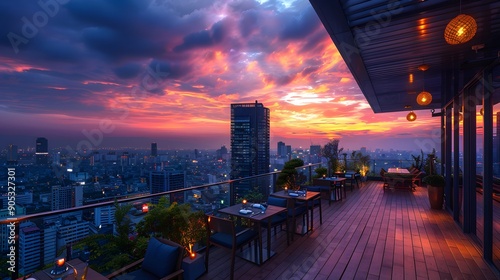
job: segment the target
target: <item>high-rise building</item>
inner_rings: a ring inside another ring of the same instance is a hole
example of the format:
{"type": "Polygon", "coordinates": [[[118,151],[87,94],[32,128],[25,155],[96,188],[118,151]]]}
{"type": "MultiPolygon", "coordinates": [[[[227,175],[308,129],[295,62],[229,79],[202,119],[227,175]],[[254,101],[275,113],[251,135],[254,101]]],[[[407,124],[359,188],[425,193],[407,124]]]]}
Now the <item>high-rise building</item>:
{"type": "Polygon", "coordinates": [[[292,154],[292,149],[291,145],[286,145],[286,156],[290,161],[292,154]]]}
{"type": "Polygon", "coordinates": [[[11,144],[8,146],[7,157],[7,164],[17,164],[18,158],[18,146],[16,145],[11,144]]]}
{"type": "MultiPolygon", "coordinates": [[[[231,179],[234,179],[252,176],[269,172],[270,160],[270,111],[263,104],[256,101],[255,103],[247,103],[231,104],[231,179]]],[[[256,186],[260,186],[262,194],[267,194],[269,189],[269,182],[253,182],[249,179],[241,182],[235,182],[235,197],[241,197],[245,195],[256,186]]]]}
{"type": "Polygon", "coordinates": [[[36,154],[35,152],[36,158],[36,164],[43,165],[47,164],[48,162],[48,141],[46,138],[40,137],[36,139],[36,154]]]}
{"type": "Polygon", "coordinates": [[[151,142],[151,155],[152,157],[156,157],[158,155],[157,150],[157,143],[153,142],[152,144],[151,142]]]}
{"type": "Polygon", "coordinates": [[[228,151],[226,147],[224,146],[223,145],[220,149],[216,150],[216,156],[218,160],[227,160],[228,158],[228,151]]]}
{"type": "Polygon", "coordinates": [[[319,145],[311,145],[310,148],[309,152],[310,156],[309,162],[312,163],[317,163],[321,162],[321,146],[319,145]]]}
{"type": "Polygon", "coordinates": [[[113,225],[115,221],[115,210],[116,210],[115,206],[111,205],[110,206],[96,207],[94,213],[94,225],[97,227],[108,225],[113,225]]]}
{"type": "Polygon", "coordinates": [[[52,186],[51,201],[52,210],[58,210],[81,206],[83,205],[83,186],[62,186],[58,185],[56,186],[52,186]]]}
{"type": "Polygon", "coordinates": [[[277,153],[278,157],[282,157],[286,156],[286,147],[284,142],[281,141],[277,143],[277,153]]]}
{"type": "MultiPolygon", "coordinates": [[[[1,236],[0,245],[0,252],[5,252],[9,250],[10,250],[10,246],[8,237],[10,232],[10,228],[7,227],[7,224],[1,224],[0,227],[0,238],[1,236]]],[[[3,219],[12,218],[11,211],[8,210],[7,206],[3,207],[0,207],[0,219],[3,219]]],[[[26,208],[20,205],[16,204],[15,209],[15,216],[25,215],[26,213],[26,208]]]]}
{"type": "MultiPolygon", "coordinates": [[[[161,171],[156,171],[150,172],[150,188],[151,194],[159,193],[169,191],[181,189],[185,188],[186,176],[186,172],[173,171],[169,171],[163,170],[161,171]]],[[[170,194],[170,202],[176,201],[180,203],[184,202],[184,193],[179,193],[177,194],[170,194]]],[[[159,197],[155,197],[151,199],[153,203],[158,203],[159,197]]]]}
{"type": "Polygon", "coordinates": [[[19,236],[19,260],[20,272],[23,274],[31,273],[37,270],[41,264],[41,260],[40,256],[41,250],[41,229],[35,224],[31,222],[27,222],[20,225],[19,236]]]}

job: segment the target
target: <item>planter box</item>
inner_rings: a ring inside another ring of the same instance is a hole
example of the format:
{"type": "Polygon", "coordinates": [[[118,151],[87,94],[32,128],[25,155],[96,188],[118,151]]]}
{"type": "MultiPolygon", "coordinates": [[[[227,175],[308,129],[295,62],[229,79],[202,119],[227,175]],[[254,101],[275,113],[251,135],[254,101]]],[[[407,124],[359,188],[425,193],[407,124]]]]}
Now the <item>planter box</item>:
{"type": "Polygon", "coordinates": [[[186,257],[183,260],[181,267],[184,271],[183,275],[183,279],[188,280],[193,280],[198,278],[206,272],[205,264],[204,259],[204,255],[197,253],[196,257],[193,259],[186,257]]]}

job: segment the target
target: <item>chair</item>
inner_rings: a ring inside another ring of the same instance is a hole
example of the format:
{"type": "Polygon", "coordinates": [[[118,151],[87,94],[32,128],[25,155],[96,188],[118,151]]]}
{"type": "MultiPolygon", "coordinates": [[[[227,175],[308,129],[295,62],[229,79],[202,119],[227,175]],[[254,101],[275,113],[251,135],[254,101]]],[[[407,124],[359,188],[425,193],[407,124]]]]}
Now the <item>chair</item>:
{"type": "Polygon", "coordinates": [[[294,234],[296,229],[297,223],[296,221],[297,217],[301,217],[306,220],[306,228],[309,229],[309,217],[308,206],[307,204],[303,202],[299,202],[295,199],[289,199],[287,205],[288,211],[288,218],[292,220],[290,229],[291,227],[292,242],[294,239],[294,234]]]}
{"type": "Polygon", "coordinates": [[[184,249],[181,245],[166,239],[152,237],[150,238],[144,258],[143,258],[112,273],[106,276],[108,279],[127,280],[136,280],[134,279],[149,280],[182,279],[183,270],[181,268],[182,261],[184,254],[184,249]],[[131,272],[127,273],[126,272],[137,266],[142,263],[140,268],[131,272]]]}
{"type": "Polygon", "coordinates": [[[355,182],[359,189],[358,181],[357,183],[356,177],[354,172],[346,172],[344,175],[344,176],[346,179],[346,181],[349,181],[349,184],[351,192],[352,192],[354,187],[354,184],[355,182]]]}
{"type": "MultiPolygon", "coordinates": [[[[312,201],[311,201],[309,206],[312,206],[313,211],[315,209],[313,208],[319,207],[320,220],[320,224],[322,224],[322,211],[321,196],[317,196],[319,197],[317,198],[312,201]]],[[[308,191],[319,192],[321,193],[321,187],[317,186],[308,186],[306,187],[308,191]]]]}
{"type": "MultiPolygon", "coordinates": [[[[272,216],[271,218],[270,225],[268,221],[269,220],[263,220],[261,223],[262,226],[268,228],[274,228],[274,233],[276,236],[276,229],[279,225],[280,227],[284,224],[286,224],[287,244],[288,246],[289,244],[289,233],[288,216],[286,212],[272,216]]],[[[270,196],[269,195],[267,202],[268,205],[270,205],[282,207],[287,207],[287,201],[285,198],[281,198],[270,196]]]]}
{"type": "Polygon", "coordinates": [[[236,251],[246,245],[258,240],[258,246],[262,246],[259,237],[259,233],[255,230],[250,228],[246,228],[238,232],[234,221],[214,216],[206,216],[206,217],[207,241],[207,248],[206,252],[205,265],[208,271],[209,266],[208,265],[210,246],[213,245],[226,249],[231,250],[231,262],[230,279],[234,280],[234,272],[236,251]]]}
{"type": "Polygon", "coordinates": [[[382,177],[383,181],[383,188],[385,192],[385,189],[389,187],[388,177],[387,179],[386,175],[387,171],[385,169],[381,168],[380,171],[380,176],[382,177]]]}

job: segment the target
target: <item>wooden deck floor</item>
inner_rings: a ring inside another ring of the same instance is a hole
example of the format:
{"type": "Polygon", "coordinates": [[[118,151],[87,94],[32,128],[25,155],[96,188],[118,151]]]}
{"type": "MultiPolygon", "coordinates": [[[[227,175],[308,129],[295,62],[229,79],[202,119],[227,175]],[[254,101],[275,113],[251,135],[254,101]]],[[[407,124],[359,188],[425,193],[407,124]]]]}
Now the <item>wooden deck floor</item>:
{"type": "MultiPolygon", "coordinates": [[[[235,279],[418,279],[500,279],[498,275],[485,263],[479,252],[468,237],[464,235],[448,213],[443,210],[431,210],[427,197],[426,188],[418,188],[414,193],[405,190],[383,191],[382,182],[367,182],[362,188],[347,193],[347,199],[328,206],[328,201],[323,201],[323,224],[319,225],[319,216],[315,215],[315,230],[304,236],[295,235],[295,240],[287,247],[284,231],[272,237],[273,249],[277,254],[261,266],[256,265],[236,257],[235,279]]],[[[228,251],[212,247],[210,256],[209,271],[200,279],[229,279],[230,255],[228,251]]]]}

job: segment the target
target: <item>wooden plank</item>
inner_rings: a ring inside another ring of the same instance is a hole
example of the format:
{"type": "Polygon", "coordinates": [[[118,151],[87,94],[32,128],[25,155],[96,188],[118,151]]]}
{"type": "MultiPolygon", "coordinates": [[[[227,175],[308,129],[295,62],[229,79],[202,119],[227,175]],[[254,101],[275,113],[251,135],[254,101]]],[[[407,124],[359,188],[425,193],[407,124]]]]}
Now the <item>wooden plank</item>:
{"type": "MultiPolygon", "coordinates": [[[[383,191],[382,182],[367,182],[361,187],[347,192],[347,199],[333,203],[329,207],[327,201],[323,199],[323,224],[319,225],[319,216],[317,211],[314,216],[315,230],[303,236],[295,235],[294,241],[287,247],[285,231],[278,231],[277,235],[272,234],[273,249],[277,254],[260,266],[245,261],[237,257],[235,264],[235,279],[398,279],[497,279],[497,276],[483,259],[470,238],[463,234],[450,215],[445,211],[431,210],[427,198],[426,188],[418,188],[415,192],[399,191],[383,191]]],[[[209,271],[199,279],[229,279],[230,257],[228,251],[217,248],[210,248],[209,271]]]]}

